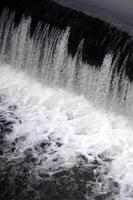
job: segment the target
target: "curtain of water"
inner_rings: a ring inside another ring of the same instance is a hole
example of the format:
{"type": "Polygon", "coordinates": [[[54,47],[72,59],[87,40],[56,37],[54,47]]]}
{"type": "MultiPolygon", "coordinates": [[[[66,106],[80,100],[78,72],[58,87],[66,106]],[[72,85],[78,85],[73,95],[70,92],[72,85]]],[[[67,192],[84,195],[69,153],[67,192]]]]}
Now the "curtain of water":
{"type": "Polygon", "coordinates": [[[9,13],[7,9],[5,9],[2,14],[0,21],[0,53],[1,57],[9,63],[16,68],[24,70],[29,74],[35,77],[40,81],[51,86],[57,86],[61,87],[83,94],[88,98],[92,100],[97,105],[110,108],[116,111],[120,112],[129,113],[129,108],[131,109],[130,114],[132,114],[132,103],[133,89],[132,85],[122,73],[120,75],[116,75],[115,71],[116,63],[112,64],[112,55],[106,55],[100,68],[96,70],[95,66],[91,66],[88,64],[82,62],[82,49],[84,40],[81,41],[74,57],[68,54],[68,46],[70,29],[69,27],[65,30],[61,30],[55,27],[51,28],[49,24],[46,24],[42,29],[42,25],[43,24],[39,23],[32,37],[30,36],[31,18],[26,18],[23,16],[20,23],[18,27],[15,27],[14,23],[15,15],[14,13],[9,13]]]}

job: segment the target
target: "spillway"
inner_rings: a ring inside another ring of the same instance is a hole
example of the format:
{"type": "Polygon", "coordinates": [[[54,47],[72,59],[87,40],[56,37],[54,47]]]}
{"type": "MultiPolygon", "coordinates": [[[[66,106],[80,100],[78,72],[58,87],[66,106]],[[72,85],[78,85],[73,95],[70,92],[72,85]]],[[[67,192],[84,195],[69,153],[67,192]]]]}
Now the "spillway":
{"type": "MultiPolygon", "coordinates": [[[[117,29],[110,27],[107,35],[99,35],[100,39],[92,39],[93,35],[88,35],[83,32],[77,40],[76,47],[73,40],[74,36],[74,31],[72,25],[60,27],[52,24],[48,21],[44,23],[41,20],[37,23],[33,23],[33,16],[22,14],[18,21],[16,12],[8,8],[4,8],[0,18],[0,129],[0,186],[2,190],[0,197],[1,200],[29,199],[36,200],[103,200],[131,200],[133,197],[133,163],[132,159],[133,153],[133,128],[132,124],[133,112],[133,105],[132,100],[133,96],[132,73],[131,63],[132,59],[132,39],[123,32],[120,34],[117,29]],[[113,44],[109,41],[110,35],[117,40],[117,44],[113,44]],[[106,49],[104,44],[109,44],[106,49]]],[[[91,23],[95,19],[90,19],[91,23]]],[[[107,23],[104,27],[108,27],[107,23]]]]}

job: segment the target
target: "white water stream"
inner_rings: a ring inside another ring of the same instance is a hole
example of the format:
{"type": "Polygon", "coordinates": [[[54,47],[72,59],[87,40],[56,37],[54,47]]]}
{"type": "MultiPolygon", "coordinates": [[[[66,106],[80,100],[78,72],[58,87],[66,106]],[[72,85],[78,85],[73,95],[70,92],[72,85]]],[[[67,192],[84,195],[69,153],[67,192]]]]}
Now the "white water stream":
{"type": "MultiPolygon", "coordinates": [[[[95,157],[98,159],[98,154],[103,154],[112,159],[111,168],[109,176],[114,178],[120,185],[121,189],[120,200],[129,200],[133,199],[133,146],[132,103],[133,91],[132,86],[124,77],[122,82],[123,92],[118,96],[118,84],[119,78],[115,77],[113,83],[113,88],[110,92],[110,83],[112,72],[111,59],[111,55],[107,55],[104,60],[101,69],[97,69],[82,63],[81,58],[79,61],[79,55],[82,48],[82,41],[74,58],[68,55],[67,48],[69,33],[69,28],[62,32],[55,27],[48,36],[49,25],[45,26],[41,36],[39,26],[32,40],[29,35],[30,18],[27,20],[23,18],[21,23],[18,28],[14,30],[13,25],[14,21],[13,14],[9,16],[7,11],[1,16],[0,27],[0,50],[1,54],[0,73],[0,95],[3,100],[1,104],[0,110],[6,110],[10,104],[17,105],[18,109],[15,112],[17,116],[23,122],[20,124],[15,123],[12,134],[6,136],[8,141],[14,141],[15,138],[25,136],[26,140],[18,145],[16,152],[12,153],[12,158],[18,157],[22,157],[24,152],[28,148],[32,148],[42,141],[50,139],[53,143],[48,149],[48,157],[47,162],[41,153],[39,159],[43,161],[39,169],[44,170],[51,168],[55,170],[61,167],[72,167],[77,161],[78,155],[83,155],[91,163],[95,157]],[[57,148],[54,141],[57,141],[64,145],[59,148],[57,148]],[[53,158],[58,158],[58,162],[53,162],[53,158]],[[76,76],[77,65],[79,70],[76,76]],[[7,60],[9,64],[4,64],[7,60]],[[126,101],[124,101],[126,94],[126,101]]],[[[39,157],[39,154],[34,149],[34,154],[39,157]]]]}

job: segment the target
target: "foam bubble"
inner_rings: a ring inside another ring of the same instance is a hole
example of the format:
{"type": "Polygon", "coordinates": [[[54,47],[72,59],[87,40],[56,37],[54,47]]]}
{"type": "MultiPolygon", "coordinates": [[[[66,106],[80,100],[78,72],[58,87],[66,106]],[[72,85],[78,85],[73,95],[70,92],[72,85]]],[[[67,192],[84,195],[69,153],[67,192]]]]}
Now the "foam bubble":
{"type": "Polygon", "coordinates": [[[103,154],[112,159],[111,171],[109,175],[119,182],[121,186],[121,199],[124,200],[132,197],[133,193],[133,158],[132,160],[133,152],[133,134],[132,121],[124,117],[106,110],[98,109],[82,95],[78,95],[56,87],[51,88],[41,84],[26,75],[24,72],[14,70],[10,65],[0,64],[0,71],[1,76],[0,81],[0,96],[4,99],[0,109],[7,109],[8,106],[12,104],[17,106],[15,113],[22,122],[23,123],[15,123],[12,134],[6,136],[7,141],[13,141],[17,138],[27,138],[22,142],[18,143],[17,150],[8,157],[9,160],[16,157],[23,157],[26,150],[32,148],[34,156],[38,157],[42,162],[40,167],[44,170],[48,169],[50,167],[56,170],[60,167],[72,167],[77,161],[78,156],[82,155],[90,162],[99,155],[103,154]],[[45,154],[41,153],[38,144],[45,145],[40,143],[47,141],[47,152],[45,154]],[[59,160],[54,164],[53,159],[59,160]],[[47,154],[47,162],[45,158],[47,154]]]}

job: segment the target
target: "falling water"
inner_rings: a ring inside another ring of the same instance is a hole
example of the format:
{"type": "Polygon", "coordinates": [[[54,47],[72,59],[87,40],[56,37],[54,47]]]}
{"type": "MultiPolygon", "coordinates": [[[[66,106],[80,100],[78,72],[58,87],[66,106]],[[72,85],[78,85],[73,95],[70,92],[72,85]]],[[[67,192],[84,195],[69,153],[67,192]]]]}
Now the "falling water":
{"type": "MultiPolygon", "coordinates": [[[[7,153],[10,147],[6,147],[4,156],[11,160],[21,158],[24,156],[27,149],[31,149],[34,156],[38,160],[35,168],[36,172],[41,171],[47,171],[52,168],[51,174],[56,172],[61,168],[69,168],[79,162],[79,156],[82,155],[87,161],[88,165],[101,155],[103,155],[111,160],[111,165],[103,162],[102,167],[103,173],[100,168],[99,171],[105,175],[100,183],[96,182],[93,190],[98,194],[104,193],[111,190],[109,184],[111,179],[115,180],[120,186],[120,193],[112,198],[124,200],[133,198],[133,163],[132,159],[133,153],[133,133],[132,120],[133,108],[132,104],[133,92],[133,88],[127,77],[121,71],[119,74],[115,73],[115,68],[118,60],[112,62],[113,53],[106,55],[100,68],[96,68],[82,61],[82,49],[84,40],[81,41],[74,58],[68,52],[68,46],[70,30],[68,26],[65,31],[47,24],[44,26],[40,21],[32,37],[30,32],[31,22],[31,18],[22,17],[21,21],[17,27],[15,25],[15,13],[11,13],[5,8],[0,19],[0,56],[1,60],[0,69],[0,92],[1,100],[0,107],[1,113],[5,113],[6,119],[13,120],[14,124],[12,133],[6,135],[6,139],[10,145],[17,138],[23,139],[17,144],[15,152],[7,153]],[[50,145],[48,145],[46,154],[42,153],[38,145],[43,141],[49,141],[50,145]],[[10,112],[7,111],[11,104],[16,105],[18,109],[14,111],[17,118],[10,116],[10,112]],[[56,147],[58,142],[60,148],[56,147]]],[[[92,199],[87,194],[85,199],[92,199]]],[[[122,68],[124,70],[124,63],[122,68]]]]}
{"type": "MultiPolygon", "coordinates": [[[[50,32],[51,27],[48,24],[44,26],[42,31],[42,25],[43,24],[39,23],[32,38],[31,39],[30,29],[31,19],[23,17],[20,24],[17,28],[14,28],[14,14],[9,14],[7,10],[5,10],[1,18],[1,30],[0,34],[1,42],[0,51],[1,57],[6,57],[5,59],[9,61],[7,62],[16,68],[24,70],[29,74],[30,73],[40,81],[51,86],[58,86],[73,91],[83,94],[89,99],[93,100],[96,104],[105,107],[111,106],[111,109],[115,110],[119,106],[125,104],[131,108],[130,104],[132,91],[128,81],[124,74],[113,75],[115,67],[115,61],[112,65],[112,56],[114,55],[109,54],[105,56],[102,66],[98,70],[94,67],[82,62],[82,46],[84,41],[81,41],[77,50],[77,52],[73,59],[71,55],[68,55],[68,40],[70,31],[69,26],[64,32],[54,26],[50,32]]],[[[126,111],[124,105],[124,111],[126,111]]],[[[129,110],[127,107],[127,113],[129,110]]]]}

